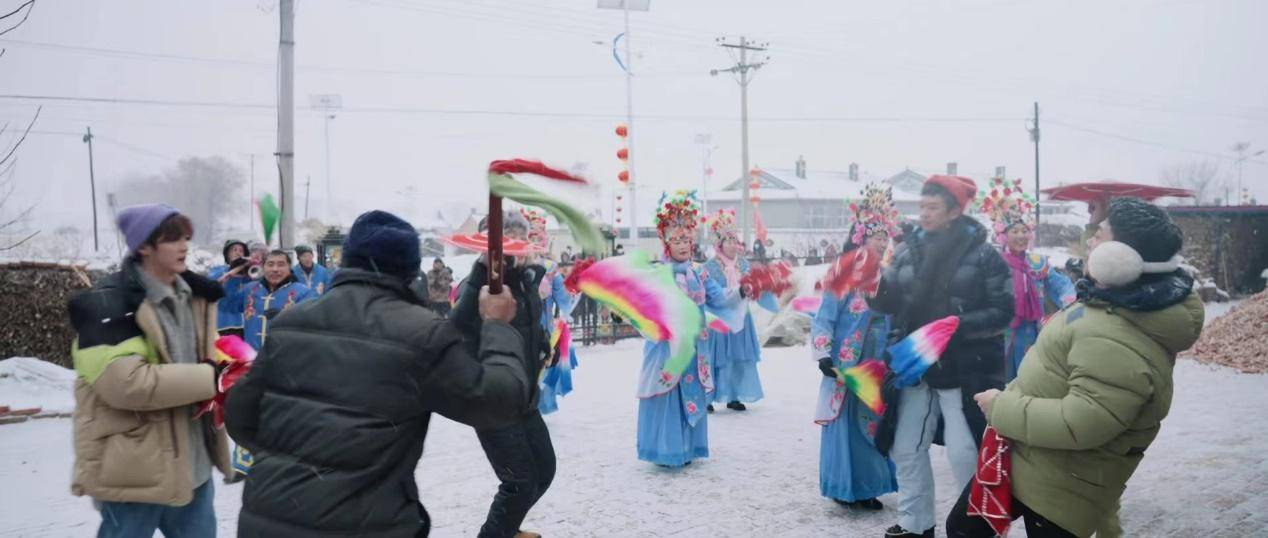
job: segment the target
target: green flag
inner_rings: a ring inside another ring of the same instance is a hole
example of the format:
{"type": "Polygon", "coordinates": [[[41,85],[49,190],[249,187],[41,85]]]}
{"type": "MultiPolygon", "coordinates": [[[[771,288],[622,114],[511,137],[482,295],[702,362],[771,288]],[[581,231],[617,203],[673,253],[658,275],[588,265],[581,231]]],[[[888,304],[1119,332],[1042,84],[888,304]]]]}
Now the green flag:
{"type": "Polygon", "coordinates": [[[266,244],[271,243],[272,236],[282,212],[275,202],[271,194],[266,194],[263,198],[257,201],[257,205],[260,213],[260,218],[264,232],[266,244]]]}

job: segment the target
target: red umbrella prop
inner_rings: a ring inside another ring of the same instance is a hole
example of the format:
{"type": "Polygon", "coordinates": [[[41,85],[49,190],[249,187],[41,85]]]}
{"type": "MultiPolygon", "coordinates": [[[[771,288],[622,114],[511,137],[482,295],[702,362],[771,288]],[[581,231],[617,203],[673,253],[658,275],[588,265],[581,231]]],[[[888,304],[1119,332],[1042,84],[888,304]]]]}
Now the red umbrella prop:
{"type": "Polygon", "coordinates": [[[1044,189],[1041,192],[1049,196],[1050,200],[1078,201],[1089,202],[1115,197],[1129,196],[1136,197],[1149,201],[1164,197],[1185,197],[1190,198],[1195,195],[1191,190],[1178,188],[1110,181],[1096,181],[1079,183],[1044,189]]]}
{"type": "MultiPolygon", "coordinates": [[[[473,234],[457,234],[440,238],[443,243],[474,252],[487,253],[490,238],[485,233],[475,233],[473,234]]],[[[541,253],[545,250],[527,241],[504,238],[502,240],[502,250],[505,255],[522,256],[541,253]]]]}

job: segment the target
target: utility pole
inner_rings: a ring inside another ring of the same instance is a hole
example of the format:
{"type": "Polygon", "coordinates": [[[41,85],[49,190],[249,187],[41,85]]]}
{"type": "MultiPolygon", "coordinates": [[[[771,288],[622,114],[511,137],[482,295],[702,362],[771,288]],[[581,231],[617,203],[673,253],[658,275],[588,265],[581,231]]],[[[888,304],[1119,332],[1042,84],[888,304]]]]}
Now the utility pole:
{"type": "Polygon", "coordinates": [[[745,245],[751,244],[751,224],[749,215],[750,193],[750,180],[748,121],[748,105],[747,88],[752,79],[750,72],[758,69],[770,60],[768,55],[763,61],[749,63],[748,52],[765,52],[770,43],[757,44],[744,36],[740,36],[738,44],[723,38],[716,39],[719,46],[730,49],[739,49],[739,60],[737,64],[727,69],[711,70],[710,75],[715,76],[723,72],[738,74],[737,80],[741,91],[741,121],[742,167],[741,179],[742,183],[742,198],[739,209],[739,213],[743,234],[743,241],[745,245]]]}
{"type": "Polygon", "coordinates": [[[248,211],[250,230],[254,239],[256,212],[254,198],[255,190],[254,186],[255,178],[255,154],[249,154],[250,168],[249,190],[248,201],[248,211]]]}
{"type": "Polygon", "coordinates": [[[307,174],[306,178],[305,189],[305,203],[304,220],[308,220],[309,216],[309,199],[311,180],[311,176],[307,174]]]}
{"type": "MultiPolygon", "coordinates": [[[[1242,181],[1242,170],[1244,161],[1251,157],[1262,155],[1268,150],[1261,150],[1252,154],[1246,155],[1252,145],[1248,142],[1238,142],[1232,148],[1238,155],[1236,160],[1238,177],[1237,184],[1237,193],[1238,206],[1247,203],[1246,197],[1244,193],[1242,181]]],[[[1227,189],[1225,199],[1228,200],[1227,189]]]]}
{"type": "MultiPolygon", "coordinates": [[[[110,209],[112,221],[117,221],[117,199],[115,193],[112,192],[107,195],[108,208],[110,209]]],[[[121,239],[121,233],[116,226],[116,250],[121,256],[124,251],[121,239]]]]}
{"type": "Polygon", "coordinates": [[[276,156],[278,160],[282,218],[279,240],[280,248],[287,249],[294,247],[295,220],[294,159],[294,0],[279,0],[280,24],[279,51],[278,131],[276,156]]]}
{"type": "Polygon", "coordinates": [[[95,179],[93,159],[92,142],[93,136],[91,132],[91,127],[86,127],[86,133],[83,137],[83,142],[87,144],[88,148],[90,179],[90,186],[93,223],[94,253],[99,251],[98,226],[97,209],[95,191],[95,179]]]}
{"type": "Polygon", "coordinates": [[[1034,115],[1028,130],[1031,139],[1034,144],[1035,161],[1035,225],[1037,230],[1040,220],[1040,149],[1039,145],[1040,141],[1039,105],[1034,101],[1034,115]]]}
{"type": "Polygon", "coordinates": [[[708,215],[708,181],[713,172],[710,165],[712,149],[712,135],[708,133],[703,133],[695,135],[695,144],[702,146],[703,152],[701,186],[701,194],[702,210],[705,215],[708,215]]]}

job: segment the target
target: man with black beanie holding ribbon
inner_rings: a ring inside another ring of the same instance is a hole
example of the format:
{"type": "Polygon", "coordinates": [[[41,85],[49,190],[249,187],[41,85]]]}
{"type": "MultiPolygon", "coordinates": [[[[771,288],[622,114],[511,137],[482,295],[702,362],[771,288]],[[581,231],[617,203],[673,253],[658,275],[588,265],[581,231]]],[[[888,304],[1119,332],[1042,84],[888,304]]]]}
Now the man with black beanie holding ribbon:
{"type": "Polygon", "coordinates": [[[1089,242],[1088,279],[1078,282],[1078,300],[1050,318],[1005,391],[988,390],[974,396],[992,426],[985,443],[1000,446],[999,453],[1011,463],[1010,488],[973,485],[1009,502],[1007,514],[969,499],[971,488],[966,488],[947,520],[948,536],[989,537],[1006,530],[1012,520],[1023,516],[1029,537],[1118,536],[1116,508],[1129,480],[1157,435],[1172,403],[1174,358],[1199,338],[1204,320],[1204,306],[1193,289],[1193,278],[1177,266],[1183,235],[1163,209],[1136,198],[1121,198],[1110,201],[1107,216],[1089,242]]]}
{"type": "Polygon", "coordinates": [[[426,536],[431,521],[421,502],[414,478],[432,412],[475,427],[492,427],[516,418],[527,405],[536,380],[524,355],[522,338],[509,324],[517,308],[507,292],[492,296],[483,288],[477,301],[482,324],[474,354],[467,349],[458,330],[432,312],[408,286],[420,270],[420,239],[413,227],[402,219],[378,210],[358,216],[343,246],[342,263],[328,292],[319,299],[296,305],[277,318],[251,372],[237,384],[227,402],[227,426],[232,437],[256,455],[244,489],[237,531],[242,537],[337,535],[400,537],[426,536]]]}
{"type": "MultiPolygon", "coordinates": [[[[489,428],[477,428],[477,436],[500,483],[478,537],[483,538],[536,537],[536,533],[520,531],[519,527],[530,510],[549,488],[556,472],[556,457],[548,429],[538,409],[540,386],[536,382],[550,352],[548,339],[541,323],[543,307],[538,289],[546,271],[541,265],[529,263],[526,258],[507,256],[505,262],[503,282],[516,301],[517,311],[510,323],[521,335],[524,347],[523,354],[533,367],[530,403],[522,410],[518,419],[511,423],[489,428]]],[[[488,281],[488,268],[483,255],[474,265],[469,275],[458,287],[458,298],[450,315],[452,321],[472,346],[484,325],[476,312],[475,305],[478,292],[488,281]]],[[[503,218],[504,238],[528,241],[529,223],[519,211],[507,211],[503,218]]],[[[486,233],[488,225],[486,217],[479,224],[479,230],[486,233]]]]}

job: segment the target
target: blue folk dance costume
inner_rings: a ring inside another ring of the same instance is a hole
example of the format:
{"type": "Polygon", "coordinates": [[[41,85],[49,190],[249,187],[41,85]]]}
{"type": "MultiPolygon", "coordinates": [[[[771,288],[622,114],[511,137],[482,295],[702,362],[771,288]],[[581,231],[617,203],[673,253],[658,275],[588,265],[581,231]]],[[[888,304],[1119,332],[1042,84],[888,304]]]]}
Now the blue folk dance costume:
{"type": "MultiPolygon", "coordinates": [[[[567,395],[573,390],[572,371],[577,365],[575,347],[569,346],[568,357],[560,357],[558,364],[544,369],[540,383],[539,411],[543,416],[558,411],[558,398],[567,395]]],[[[568,320],[577,302],[577,298],[565,289],[563,275],[554,270],[543,281],[543,305],[542,324],[549,340],[556,328],[555,319],[568,320]]]]}
{"type": "MultiPolygon", "coordinates": [[[[823,496],[839,501],[852,502],[874,498],[897,491],[895,464],[877,450],[874,439],[881,418],[865,405],[838,380],[821,376],[821,384],[814,422],[823,426],[820,447],[820,491],[823,496]]],[[[868,359],[882,359],[890,324],[889,317],[873,313],[860,293],[853,291],[840,300],[831,292],[824,292],[821,306],[813,322],[811,336],[814,358],[832,357],[835,368],[848,368],[868,359]]]]}
{"type": "MultiPolygon", "coordinates": [[[[713,398],[713,402],[730,404],[755,402],[764,397],[757,365],[762,356],[756,329],[746,300],[742,325],[723,332],[711,328],[707,342],[709,355],[712,361],[716,389],[713,398]]],[[[737,241],[733,211],[722,210],[710,218],[710,228],[719,253],[705,265],[703,277],[736,294],[741,286],[740,280],[750,272],[751,264],[742,256],[730,261],[722,254],[724,241],[737,241]]]]}

